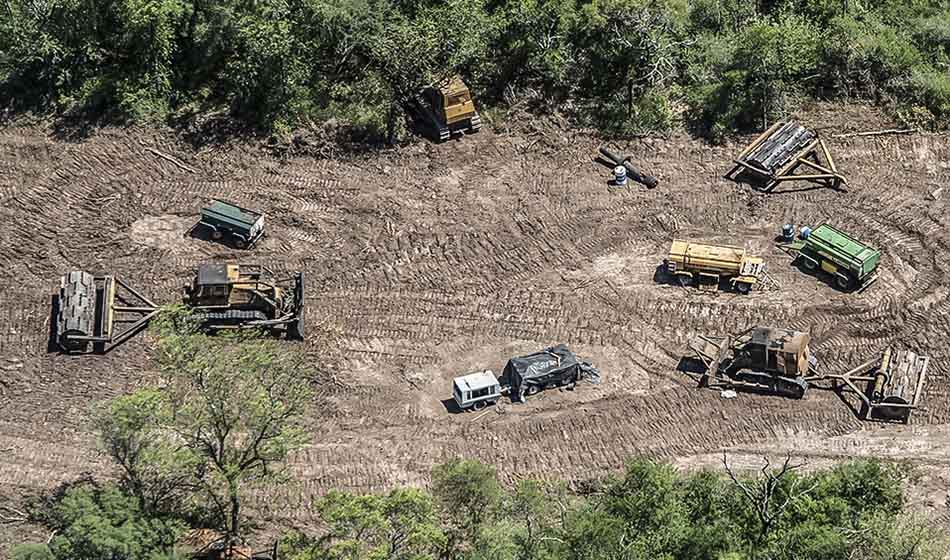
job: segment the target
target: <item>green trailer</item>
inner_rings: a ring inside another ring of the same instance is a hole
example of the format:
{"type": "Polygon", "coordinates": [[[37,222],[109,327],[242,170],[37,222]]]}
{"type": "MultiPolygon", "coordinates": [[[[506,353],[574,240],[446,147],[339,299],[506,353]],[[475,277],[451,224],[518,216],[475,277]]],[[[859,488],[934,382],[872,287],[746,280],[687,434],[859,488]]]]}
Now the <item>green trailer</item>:
{"type": "Polygon", "coordinates": [[[247,249],[264,235],[264,217],[261,213],[241,207],[226,201],[215,199],[209,206],[202,208],[199,222],[194,227],[203,227],[210,231],[211,238],[215,240],[229,239],[237,249],[247,249]]]}
{"type": "Polygon", "coordinates": [[[814,229],[803,240],[783,246],[796,256],[793,262],[797,262],[807,270],[816,272],[820,269],[830,274],[839,288],[848,291],[856,289],[864,290],[877,279],[879,271],[878,267],[881,257],[881,251],[854,239],[845,233],[827,224],[823,224],[814,229]]]}

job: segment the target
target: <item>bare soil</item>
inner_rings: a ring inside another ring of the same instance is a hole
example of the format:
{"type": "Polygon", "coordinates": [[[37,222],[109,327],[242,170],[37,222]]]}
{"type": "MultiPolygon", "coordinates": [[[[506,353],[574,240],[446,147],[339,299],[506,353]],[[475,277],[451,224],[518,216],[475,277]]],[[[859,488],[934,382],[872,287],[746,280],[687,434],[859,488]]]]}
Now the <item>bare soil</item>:
{"type": "MultiPolygon", "coordinates": [[[[50,303],[61,275],[71,269],[113,273],[160,302],[174,302],[200,262],[236,260],[307,272],[308,331],[314,336],[300,348],[330,360],[313,402],[313,443],[292,460],[299,481],[261,493],[255,507],[266,524],[310,523],[312,498],[332,489],[379,490],[401,484],[426,485],[431,466],[454,456],[476,457],[495,465],[506,483],[527,476],[581,480],[618,470],[629,456],[647,453],[687,468],[718,467],[723,450],[738,464],[753,467],[764,457],[795,453],[817,466],[862,455],[909,461],[920,473],[909,493],[916,508],[950,529],[946,500],[950,481],[950,311],[948,206],[950,177],[950,137],[929,134],[832,139],[833,133],[885,127],[880,116],[867,108],[822,106],[800,116],[823,134],[848,182],[846,193],[794,184],[770,195],[722,179],[747,137],[716,146],[683,136],[621,142],[617,147],[660,181],[658,189],[608,187],[609,170],[593,162],[599,139],[555,126],[522,126],[501,135],[490,131],[437,146],[423,141],[377,154],[331,160],[294,156],[275,159],[258,146],[236,143],[195,149],[164,131],[106,129],[78,143],[57,140],[44,128],[12,126],[0,131],[0,315],[0,496],[13,500],[89,473],[108,477],[108,461],[97,451],[89,423],[91,405],[153,381],[152,340],[140,335],[107,355],[71,357],[48,351],[50,303]],[[810,391],[802,401],[742,393],[727,401],[676,370],[690,336],[739,331],[757,323],[810,331],[823,368],[843,371],[894,344],[932,356],[924,404],[909,426],[867,424],[832,391],[810,391]],[[545,392],[523,405],[501,404],[485,413],[453,414],[447,404],[452,376],[486,367],[500,372],[507,358],[563,341],[602,370],[603,383],[545,392]],[[816,225],[827,221],[884,250],[883,278],[862,294],[842,294],[825,280],[800,272],[772,242],[784,223],[816,225]],[[740,244],[764,256],[778,286],[744,295],[704,292],[658,282],[653,277],[674,236],[740,244]],[[215,196],[267,213],[268,235],[249,253],[186,236],[202,205],[215,196]]],[[[0,524],[0,556],[10,542],[39,530],[23,524],[0,524]]]]}

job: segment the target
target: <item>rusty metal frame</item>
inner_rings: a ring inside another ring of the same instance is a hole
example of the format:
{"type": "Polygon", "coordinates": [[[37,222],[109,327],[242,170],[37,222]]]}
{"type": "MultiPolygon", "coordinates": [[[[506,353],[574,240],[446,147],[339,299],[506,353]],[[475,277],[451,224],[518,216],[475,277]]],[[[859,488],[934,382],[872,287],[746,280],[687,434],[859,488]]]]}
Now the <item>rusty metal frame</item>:
{"type": "Polygon", "coordinates": [[[840,173],[824,141],[817,137],[800,149],[787,163],[774,173],[750,164],[743,159],[756,148],[764,142],[786,122],[778,121],[745,147],[733,161],[735,165],[724,177],[736,181],[743,171],[747,171],[763,181],[761,191],[773,191],[779,184],[790,181],[807,181],[838,190],[847,183],[847,179],[840,173]],[[809,167],[818,173],[794,175],[793,172],[802,165],[809,167]],[[827,165],[822,165],[808,158],[819,159],[819,149],[827,165]]]}

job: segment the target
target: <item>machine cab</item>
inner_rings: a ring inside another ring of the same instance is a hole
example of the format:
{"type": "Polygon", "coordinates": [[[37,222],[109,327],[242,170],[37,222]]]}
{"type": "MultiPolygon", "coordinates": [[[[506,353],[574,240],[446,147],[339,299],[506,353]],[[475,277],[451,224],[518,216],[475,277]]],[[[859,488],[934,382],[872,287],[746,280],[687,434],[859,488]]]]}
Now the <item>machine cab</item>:
{"type": "Polygon", "coordinates": [[[230,269],[229,265],[215,263],[200,265],[192,286],[187,289],[186,297],[192,305],[207,306],[221,306],[228,305],[231,288],[231,280],[229,276],[230,269]]]}
{"type": "Polygon", "coordinates": [[[475,110],[470,91],[459,76],[455,76],[433,92],[436,102],[433,106],[438,108],[439,112],[443,114],[446,123],[451,124],[463,119],[471,117],[475,110]]]}
{"type": "Polygon", "coordinates": [[[748,346],[749,359],[754,364],[761,364],[765,370],[789,377],[804,376],[808,374],[810,366],[815,366],[817,362],[810,354],[808,345],[810,340],[809,334],[795,331],[766,327],[758,327],[752,331],[752,337],[748,346]]]}

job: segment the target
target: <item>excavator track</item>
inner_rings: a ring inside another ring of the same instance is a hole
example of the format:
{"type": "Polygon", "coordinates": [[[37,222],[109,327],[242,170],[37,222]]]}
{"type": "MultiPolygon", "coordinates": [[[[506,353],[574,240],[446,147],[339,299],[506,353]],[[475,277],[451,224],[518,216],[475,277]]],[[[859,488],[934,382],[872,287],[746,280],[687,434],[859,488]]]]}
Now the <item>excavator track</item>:
{"type": "Polygon", "coordinates": [[[246,325],[251,322],[268,320],[268,318],[264,312],[255,310],[238,310],[233,309],[225,311],[200,313],[196,315],[205,328],[228,327],[246,325]]]}
{"type": "Polygon", "coordinates": [[[798,379],[781,376],[775,376],[768,373],[743,369],[735,373],[732,377],[734,385],[748,387],[786,397],[795,399],[799,399],[803,398],[808,386],[807,382],[802,379],[798,379]]]}
{"type": "Polygon", "coordinates": [[[474,133],[479,131],[481,127],[481,122],[479,114],[476,112],[470,120],[470,124],[467,133],[474,133]]]}

